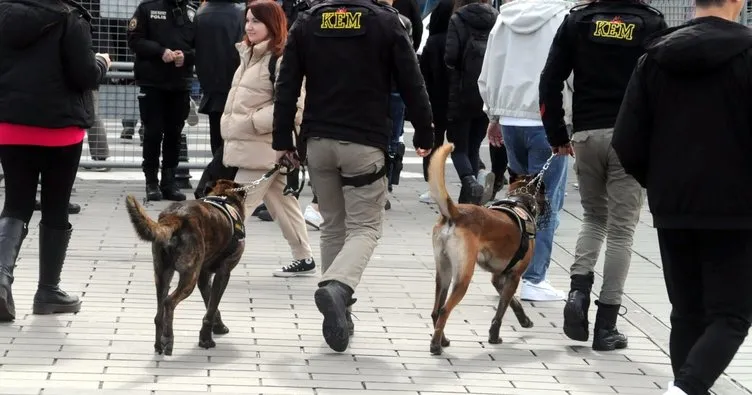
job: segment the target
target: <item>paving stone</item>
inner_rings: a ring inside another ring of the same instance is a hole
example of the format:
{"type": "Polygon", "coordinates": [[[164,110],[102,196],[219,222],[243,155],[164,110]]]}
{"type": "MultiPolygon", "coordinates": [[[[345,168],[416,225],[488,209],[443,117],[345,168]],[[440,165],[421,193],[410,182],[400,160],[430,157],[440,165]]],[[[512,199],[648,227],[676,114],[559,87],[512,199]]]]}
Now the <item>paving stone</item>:
{"type": "MultiPolygon", "coordinates": [[[[435,206],[418,203],[417,196],[425,190],[418,158],[409,154],[403,180],[390,196],[393,209],[387,212],[383,235],[355,296],[359,299],[353,307],[356,333],[347,352],[338,355],[327,348],[321,335],[321,316],[312,300],[318,277],[277,279],[270,273],[293,258],[276,224],[249,220],[246,252],[231,279],[219,309],[231,333],[215,337],[217,348],[206,350],[197,347],[198,335],[205,309],[197,291],[176,308],[174,356],[168,357],[153,354],[155,301],[150,246],[137,239],[122,204],[127,193],[143,194],[142,181],[78,180],[73,201],[82,204],[82,214],[71,216],[74,233],[62,278],[62,288],[83,298],[83,310],[76,315],[35,316],[30,313],[37,280],[38,211],[19,256],[14,289],[19,318],[13,323],[0,325],[0,393],[24,394],[111,395],[191,393],[328,395],[436,395],[440,394],[551,395],[662,394],[673,373],[667,356],[670,309],[662,277],[659,251],[649,213],[645,208],[635,237],[634,256],[624,298],[627,314],[619,320],[619,329],[629,336],[629,349],[606,353],[593,351],[588,343],[570,341],[561,331],[563,302],[522,303],[536,326],[524,330],[510,313],[501,325],[502,345],[487,344],[487,332],[499,300],[487,274],[478,269],[467,294],[448,320],[446,332],[452,343],[441,357],[429,355],[429,344],[433,330],[430,316],[434,297],[434,265],[429,232],[437,215],[435,206]]],[[[572,171],[548,278],[554,286],[565,291],[582,214],[572,171]]],[[[743,387],[752,388],[752,343],[747,341],[725,375],[712,390],[718,395],[752,394],[743,387]]],[[[313,254],[319,258],[319,232],[308,230],[313,254]]],[[[448,188],[454,197],[459,190],[457,176],[448,171],[448,188]]],[[[146,210],[155,217],[168,202],[149,203],[146,210]]],[[[303,190],[302,208],[311,200],[310,188],[303,190]]],[[[600,286],[602,264],[598,265],[594,290],[600,286]]],[[[116,170],[106,176],[116,179],[125,173],[116,170]]]]}

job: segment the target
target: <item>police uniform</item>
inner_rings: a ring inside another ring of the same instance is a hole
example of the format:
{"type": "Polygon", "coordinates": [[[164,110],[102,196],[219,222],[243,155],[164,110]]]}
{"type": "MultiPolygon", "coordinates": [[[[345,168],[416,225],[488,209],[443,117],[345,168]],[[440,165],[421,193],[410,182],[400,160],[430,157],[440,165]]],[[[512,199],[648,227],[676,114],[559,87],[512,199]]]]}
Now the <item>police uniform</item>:
{"type": "Polygon", "coordinates": [[[651,36],[667,27],[663,16],[658,10],[640,2],[613,0],[590,3],[574,7],[561,24],[553,41],[539,84],[539,96],[542,120],[551,146],[560,147],[571,143],[576,153],[576,171],[585,219],[576,245],[575,260],[571,268],[571,287],[565,308],[564,333],[574,340],[585,341],[589,337],[588,314],[594,269],[604,238],[608,238],[603,280],[594,327],[592,346],[595,350],[606,351],[627,347],[627,338],[615,328],[631,257],[632,240],[642,204],[642,189],[634,178],[626,174],[611,145],[613,130],[628,83],[638,59],[644,53],[651,36]],[[569,74],[573,72],[573,132],[570,136],[565,125],[562,101],[562,87],[569,74]]]}
{"type": "Polygon", "coordinates": [[[175,170],[178,165],[181,133],[190,108],[189,95],[193,77],[194,53],[194,19],[196,10],[187,0],[146,0],[140,3],[129,23],[127,37],[129,46],[136,56],[134,67],[136,83],[141,89],[139,96],[140,115],[145,129],[143,148],[143,170],[145,174],[147,199],[154,200],[166,199],[180,201],[186,198],[175,185],[175,170]],[[174,62],[163,63],[162,56],[166,49],[183,52],[185,58],[183,66],[177,67],[174,62]],[[163,156],[161,182],[158,176],[160,149],[163,156]]]}
{"type": "Polygon", "coordinates": [[[347,307],[354,302],[352,295],[380,238],[387,192],[385,157],[391,135],[389,100],[392,78],[411,113],[415,132],[413,143],[416,148],[431,149],[433,145],[432,117],[430,104],[415,52],[394,8],[369,0],[327,0],[302,13],[291,28],[277,79],[274,113],[273,148],[278,151],[290,151],[296,148],[293,133],[296,104],[305,77],[306,96],[298,150],[306,158],[312,183],[318,197],[320,213],[323,217],[321,259],[323,276],[315,295],[317,305],[324,314],[323,334],[330,347],[337,351],[344,351],[349,343],[348,330],[342,327],[347,320],[347,307]]]}

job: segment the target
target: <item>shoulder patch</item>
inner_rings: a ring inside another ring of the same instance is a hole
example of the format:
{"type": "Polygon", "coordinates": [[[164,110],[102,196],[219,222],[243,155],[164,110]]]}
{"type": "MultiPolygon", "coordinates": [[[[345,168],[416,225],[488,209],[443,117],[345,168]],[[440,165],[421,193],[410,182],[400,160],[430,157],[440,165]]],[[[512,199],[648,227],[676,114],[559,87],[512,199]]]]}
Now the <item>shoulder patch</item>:
{"type": "Polygon", "coordinates": [[[133,17],[135,18],[131,18],[128,24],[128,29],[129,31],[133,31],[137,28],[138,22],[137,18],[133,17]]]}

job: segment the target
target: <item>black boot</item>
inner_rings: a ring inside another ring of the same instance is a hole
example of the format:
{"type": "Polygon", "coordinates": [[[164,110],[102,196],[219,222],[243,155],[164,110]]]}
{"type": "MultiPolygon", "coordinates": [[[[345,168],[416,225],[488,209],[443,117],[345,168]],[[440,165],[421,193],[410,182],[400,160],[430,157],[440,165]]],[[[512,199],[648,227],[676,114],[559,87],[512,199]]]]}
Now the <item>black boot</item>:
{"type": "Polygon", "coordinates": [[[322,332],[326,342],[332,350],[339,352],[344,352],[347,348],[349,344],[348,306],[351,304],[352,296],[354,291],[348,286],[338,281],[327,281],[319,284],[319,287],[315,293],[315,302],[318,309],[324,317],[322,328],[322,332]]]}
{"type": "Polygon", "coordinates": [[[59,288],[60,278],[72,231],[70,226],[65,230],[49,228],[40,223],[39,228],[39,276],[38,289],[34,297],[33,310],[34,314],[76,313],[80,310],[81,302],[77,296],[71,296],[59,288]]]}
{"type": "Polygon", "coordinates": [[[146,195],[147,201],[160,201],[163,197],[159,187],[158,169],[146,168],[142,171],[144,171],[146,182],[146,195]]]}
{"type": "Polygon", "coordinates": [[[466,192],[466,196],[465,197],[466,203],[479,205],[483,196],[484,190],[484,186],[479,183],[474,176],[470,175],[461,178],[462,188],[464,188],[466,192]]]}
{"type": "Polygon", "coordinates": [[[0,219],[0,322],[7,322],[15,320],[15,309],[14,302],[11,291],[11,286],[14,280],[13,273],[21,245],[28,232],[27,225],[22,221],[14,218],[4,217],[0,219]]]}
{"type": "Polygon", "coordinates": [[[161,173],[160,190],[164,199],[174,201],[183,201],[187,198],[180,190],[176,184],[175,177],[175,169],[163,168],[161,173]]]}
{"type": "Polygon", "coordinates": [[[612,351],[616,349],[623,349],[627,348],[628,342],[627,337],[616,329],[616,321],[619,314],[620,305],[609,305],[596,301],[595,303],[598,307],[594,329],[594,336],[592,348],[597,351],[612,351]]]}
{"type": "Polygon", "coordinates": [[[571,275],[571,286],[567,301],[564,308],[564,324],[563,329],[566,336],[573,340],[580,341],[587,341],[589,338],[589,329],[588,312],[590,304],[590,294],[594,278],[593,272],[586,275],[571,275]]]}
{"type": "Polygon", "coordinates": [[[351,298],[351,299],[348,305],[346,318],[349,336],[352,337],[354,334],[354,323],[352,319],[352,305],[358,300],[355,298],[351,298]]]}

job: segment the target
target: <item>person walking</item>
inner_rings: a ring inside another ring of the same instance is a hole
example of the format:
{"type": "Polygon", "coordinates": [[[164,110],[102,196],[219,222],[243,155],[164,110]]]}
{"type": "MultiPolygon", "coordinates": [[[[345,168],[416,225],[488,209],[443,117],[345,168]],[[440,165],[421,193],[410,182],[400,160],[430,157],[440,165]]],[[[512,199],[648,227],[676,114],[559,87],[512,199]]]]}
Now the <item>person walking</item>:
{"type": "MultiPolygon", "coordinates": [[[[244,184],[257,180],[276,163],[275,152],[272,148],[272,127],[275,89],[271,79],[278,71],[278,67],[287,36],[286,19],[282,8],[277,2],[257,1],[248,6],[245,27],[245,36],[237,46],[240,58],[240,64],[233,77],[224,113],[221,119],[221,129],[224,142],[224,166],[239,168],[234,181],[244,184]]],[[[284,194],[287,177],[277,172],[271,179],[259,185],[245,200],[246,212],[250,213],[263,200],[269,212],[273,215],[293,253],[293,262],[274,272],[274,276],[289,277],[311,275],[316,274],[316,266],[309,243],[306,224],[297,199],[293,194],[284,194]]],[[[302,113],[302,98],[299,103],[296,127],[300,124],[302,113]]]]}
{"type": "Polygon", "coordinates": [[[273,145],[279,159],[294,163],[300,159],[307,160],[311,180],[316,192],[323,221],[321,228],[321,262],[323,273],[314,296],[317,307],[323,316],[322,333],[329,347],[338,352],[347,350],[353,327],[349,311],[354,301],[353,296],[381,235],[387,194],[386,166],[385,159],[391,132],[389,120],[389,97],[393,79],[410,112],[415,131],[413,144],[419,157],[427,156],[433,146],[431,108],[415,52],[395,9],[371,0],[325,0],[301,15],[291,29],[277,81],[277,94],[274,107],[273,145]],[[299,97],[304,79],[306,90],[305,109],[301,134],[297,139],[294,132],[299,97]]]}
{"type": "Polygon", "coordinates": [[[485,137],[489,120],[483,110],[483,101],[480,95],[477,82],[481,72],[488,36],[495,23],[498,11],[489,5],[487,0],[455,0],[455,10],[449,22],[446,42],[445,59],[450,79],[449,86],[447,138],[455,147],[451,154],[452,161],[462,184],[458,201],[460,203],[481,204],[484,197],[490,198],[495,180],[494,173],[488,173],[485,178],[485,185],[480,184],[477,179],[480,168],[480,146],[485,137]]]}
{"type": "Polygon", "coordinates": [[[642,2],[630,0],[600,0],[575,6],[561,24],[553,40],[539,83],[540,112],[550,145],[555,155],[577,156],[574,166],[578,181],[584,220],[576,244],[574,261],[571,267],[571,286],[565,306],[563,331],[571,339],[584,342],[589,339],[588,311],[595,267],[605,238],[607,242],[601,291],[595,303],[598,307],[593,332],[592,348],[599,351],[627,348],[627,337],[616,329],[616,323],[622,300],[624,286],[631,260],[634,231],[639,219],[643,200],[642,189],[635,179],[625,172],[611,145],[614,124],[630,77],[637,60],[644,52],[650,36],[666,28],[666,23],[661,12],[642,2]],[[573,123],[571,139],[564,117],[562,89],[565,81],[574,73],[573,96],[573,123]]]}
{"type": "Polygon", "coordinates": [[[738,0],[697,0],[696,17],[684,24],[667,30],[655,37],[634,70],[616,121],[612,143],[615,152],[627,173],[647,190],[650,210],[657,233],[666,288],[671,306],[670,356],[674,379],[665,395],[706,395],[731,362],[747,336],[752,320],[752,249],[752,219],[749,153],[752,148],[752,121],[748,115],[752,102],[752,86],[748,83],[752,64],[752,33],[749,28],[736,22],[745,3],[738,0]],[[724,172],[707,164],[723,161],[724,172]]]}
{"type": "Polygon", "coordinates": [[[1,0],[0,5],[0,71],[0,152],[5,184],[5,199],[0,219],[0,322],[13,321],[16,316],[15,302],[12,294],[13,274],[20,248],[28,232],[28,225],[33,214],[38,183],[41,174],[41,219],[39,225],[39,279],[33,303],[33,314],[77,313],[82,304],[77,296],[68,294],[60,288],[61,274],[72,231],[68,211],[71,193],[77,172],[86,130],[94,126],[95,116],[93,91],[97,90],[111,63],[107,54],[95,54],[92,47],[91,16],[83,6],[71,0],[1,0]]]}
{"type": "MultiPolygon", "coordinates": [[[[564,299],[564,293],[554,288],[546,278],[553,248],[554,234],[559,224],[559,212],[563,207],[568,167],[568,157],[557,156],[549,161],[552,153],[540,115],[537,87],[529,82],[539,78],[556,32],[572,6],[571,2],[562,0],[519,0],[501,5],[499,16],[489,36],[478,85],[489,119],[488,134],[490,145],[494,147],[505,147],[510,168],[514,174],[536,175],[547,165],[543,178],[547,199],[550,205],[550,217],[538,228],[533,257],[523,276],[520,292],[520,299],[534,301],[558,301],[564,299]]],[[[571,103],[571,88],[565,83],[562,94],[567,104],[571,103]]],[[[567,108],[567,114],[571,116],[571,108],[567,108]]],[[[565,122],[571,125],[571,117],[565,122]]]]}

